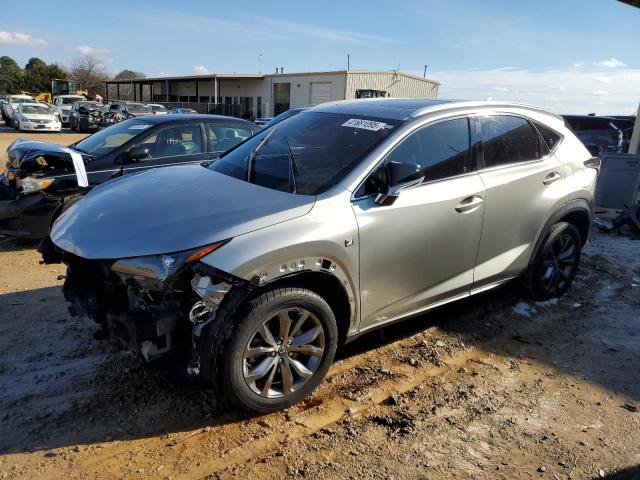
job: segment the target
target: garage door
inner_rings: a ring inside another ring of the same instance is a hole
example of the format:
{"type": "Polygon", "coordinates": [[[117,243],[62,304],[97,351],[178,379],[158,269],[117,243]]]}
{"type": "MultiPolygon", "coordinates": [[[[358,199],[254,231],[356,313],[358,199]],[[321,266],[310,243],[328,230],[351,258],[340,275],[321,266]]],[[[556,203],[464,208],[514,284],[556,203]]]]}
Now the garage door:
{"type": "Polygon", "coordinates": [[[331,90],[332,82],[311,82],[311,104],[318,104],[330,101],[331,99],[331,90]]]}

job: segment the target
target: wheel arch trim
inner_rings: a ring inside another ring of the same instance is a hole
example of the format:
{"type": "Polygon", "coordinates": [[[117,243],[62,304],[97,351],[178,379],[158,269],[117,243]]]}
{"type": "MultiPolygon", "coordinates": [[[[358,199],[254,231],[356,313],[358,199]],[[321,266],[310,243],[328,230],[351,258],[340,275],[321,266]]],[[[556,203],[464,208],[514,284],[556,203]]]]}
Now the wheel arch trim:
{"type": "Polygon", "coordinates": [[[588,218],[588,227],[586,231],[587,235],[584,239],[583,246],[586,242],[588,235],[588,231],[592,221],[593,209],[589,201],[583,198],[579,198],[569,201],[551,215],[545,224],[536,242],[529,261],[529,266],[536,256],[536,255],[544,241],[547,237],[553,225],[569,215],[575,213],[582,213],[588,218]]]}
{"type": "Polygon", "coordinates": [[[357,301],[358,296],[353,283],[340,263],[331,257],[320,255],[311,257],[290,258],[289,260],[272,263],[259,271],[251,281],[258,288],[268,287],[282,280],[293,279],[298,276],[310,273],[319,273],[327,275],[333,278],[340,286],[344,292],[349,304],[349,318],[347,319],[347,328],[345,333],[348,335],[352,334],[358,326],[357,317],[357,301]]]}

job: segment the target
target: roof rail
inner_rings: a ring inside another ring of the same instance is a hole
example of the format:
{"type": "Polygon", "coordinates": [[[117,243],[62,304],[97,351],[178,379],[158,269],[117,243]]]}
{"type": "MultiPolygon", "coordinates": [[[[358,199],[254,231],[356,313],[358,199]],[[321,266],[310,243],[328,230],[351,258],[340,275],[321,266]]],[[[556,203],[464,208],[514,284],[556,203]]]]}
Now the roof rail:
{"type": "Polygon", "coordinates": [[[559,120],[563,121],[563,118],[559,115],[548,111],[536,106],[522,103],[502,101],[452,101],[454,102],[438,104],[422,108],[413,112],[412,117],[418,117],[430,113],[458,108],[489,107],[518,108],[530,110],[548,115],[554,117],[559,120]]]}

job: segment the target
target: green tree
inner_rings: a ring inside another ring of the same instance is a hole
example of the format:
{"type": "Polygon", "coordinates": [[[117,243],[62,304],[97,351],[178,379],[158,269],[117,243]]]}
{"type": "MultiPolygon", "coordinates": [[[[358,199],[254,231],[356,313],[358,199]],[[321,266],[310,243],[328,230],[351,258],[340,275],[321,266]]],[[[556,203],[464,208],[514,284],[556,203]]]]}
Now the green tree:
{"type": "Polygon", "coordinates": [[[19,93],[24,87],[24,72],[12,57],[2,56],[0,59],[0,94],[14,94],[19,93]]]}
{"type": "Polygon", "coordinates": [[[142,79],[147,77],[144,73],[131,70],[127,69],[125,69],[116,74],[114,78],[116,80],[127,80],[142,79]]]}
{"type": "Polygon", "coordinates": [[[50,82],[48,66],[44,61],[36,57],[29,59],[29,60],[24,69],[25,75],[25,86],[28,91],[37,93],[50,91],[50,82]]]}

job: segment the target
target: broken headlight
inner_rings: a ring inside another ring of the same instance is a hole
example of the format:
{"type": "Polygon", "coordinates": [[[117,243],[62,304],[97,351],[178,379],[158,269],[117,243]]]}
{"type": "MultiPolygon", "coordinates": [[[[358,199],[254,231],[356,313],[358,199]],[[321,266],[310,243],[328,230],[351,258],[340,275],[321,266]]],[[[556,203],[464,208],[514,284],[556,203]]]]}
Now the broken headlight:
{"type": "Polygon", "coordinates": [[[163,282],[175,275],[180,269],[186,265],[194,262],[223,246],[229,240],[224,240],[206,246],[179,252],[167,254],[120,259],[112,265],[111,270],[117,272],[157,280],[163,282]]]}
{"type": "Polygon", "coordinates": [[[20,187],[22,193],[31,193],[46,189],[54,182],[54,178],[42,178],[26,177],[18,181],[18,187],[20,187]]]}

